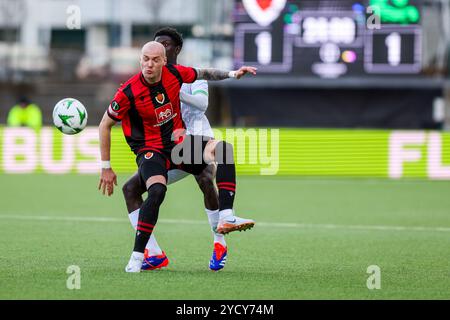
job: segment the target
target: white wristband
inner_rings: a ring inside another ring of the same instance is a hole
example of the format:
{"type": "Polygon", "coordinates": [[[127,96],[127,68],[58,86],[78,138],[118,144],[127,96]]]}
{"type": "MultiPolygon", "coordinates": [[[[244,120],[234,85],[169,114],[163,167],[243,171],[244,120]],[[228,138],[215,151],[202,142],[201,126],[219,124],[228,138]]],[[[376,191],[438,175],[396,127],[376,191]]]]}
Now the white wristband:
{"type": "Polygon", "coordinates": [[[230,71],[228,75],[230,79],[231,78],[236,78],[236,71],[230,71]]]}
{"type": "Polygon", "coordinates": [[[104,169],[110,169],[111,167],[110,161],[101,161],[101,168],[104,169]]]}

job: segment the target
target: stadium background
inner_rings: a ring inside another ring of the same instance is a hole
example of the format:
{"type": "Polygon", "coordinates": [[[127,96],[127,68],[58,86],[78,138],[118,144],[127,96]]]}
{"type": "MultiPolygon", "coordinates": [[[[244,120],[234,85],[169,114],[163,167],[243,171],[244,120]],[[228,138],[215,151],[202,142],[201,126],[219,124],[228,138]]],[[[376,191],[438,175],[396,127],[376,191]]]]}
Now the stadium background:
{"type": "MultiPolygon", "coordinates": [[[[217,279],[203,273],[204,261],[195,262],[189,270],[186,252],[195,252],[207,259],[210,239],[202,212],[201,197],[191,177],[171,188],[180,197],[170,196],[161,216],[161,241],[167,248],[177,247],[173,269],[181,273],[150,277],[162,291],[157,298],[221,298],[210,295],[210,285],[224,285],[224,298],[449,298],[448,261],[450,214],[448,195],[450,184],[450,59],[450,3],[444,0],[352,0],[318,1],[300,0],[244,1],[118,0],[76,1],[54,0],[0,0],[0,157],[2,253],[0,265],[1,298],[141,298],[122,274],[113,277],[127,290],[121,293],[114,290],[119,284],[102,282],[109,274],[101,274],[98,257],[108,258],[112,266],[108,272],[121,273],[133,235],[126,226],[125,207],[118,188],[112,200],[102,199],[96,191],[99,158],[97,126],[117,87],[138,69],[137,58],[141,47],[159,27],[173,26],[183,33],[186,42],[178,62],[186,65],[232,69],[244,64],[259,67],[259,76],[238,81],[210,82],[210,105],[207,114],[216,132],[234,144],[241,159],[237,167],[241,189],[237,206],[262,224],[250,232],[230,238],[237,258],[225,268],[242,279],[250,275],[256,285],[253,289],[227,286],[229,274],[217,279]],[[88,128],[77,136],[64,136],[52,127],[51,113],[56,102],[65,97],[79,98],[89,111],[88,128]],[[38,130],[5,126],[8,110],[24,95],[42,109],[44,127],[38,130]],[[56,242],[72,248],[72,264],[79,264],[87,275],[86,285],[78,293],[65,288],[67,261],[47,244],[56,242]],[[385,289],[374,293],[365,286],[366,268],[379,260],[390,273],[385,289]],[[38,254],[38,263],[28,274],[19,268],[28,251],[38,254]],[[121,221],[99,237],[94,223],[121,221]],[[285,266],[282,261],[265,261],[264,256],[278,252],[296,266],[285,266]],[[258,248],[269,229],[274,240],[267,251],[258,248]],[[188,277],[205,282],[203,287],[193,288],[188,277]],[[27,236],[17,239],[17,229],[22,227],[27,236]],[[187,233],[186,228],[198,229],[198,237],[187,233]],[[87,239],[103,248],[95,252],[87,239]],[[188,238],[195,249],[179,241],[188,238]],[[57,268],[47,266],[48,261],[56,261],[57,268]],[[281,269],[283,277],[270,272],[281,269]],[[171,275],[180,283],[172,286],[171,275]],[[249,258],[243,253],[251,250],[253,255],[249,258]],[[73,234],[71,239],[60,229],[73,234]]],[[[118,127],[113,130],[112,162],[122,184],[135,169],[134,160],[118,127]]]]}

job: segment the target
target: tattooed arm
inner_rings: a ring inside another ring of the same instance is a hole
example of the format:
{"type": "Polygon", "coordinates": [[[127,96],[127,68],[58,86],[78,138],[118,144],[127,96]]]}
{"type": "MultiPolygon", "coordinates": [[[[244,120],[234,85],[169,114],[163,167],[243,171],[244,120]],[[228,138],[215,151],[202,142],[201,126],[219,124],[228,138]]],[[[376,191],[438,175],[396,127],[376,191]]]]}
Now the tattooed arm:
{"type": "Polygon", "coordinates": [[[256,68],[252,67],[243,66],[239,70],[235,71],[224,71],[222,70],[209,68],[205,69],[196,69],[198,74],[198,78],[196,79],[203,80],[210,80],[214,81],[227,79],[230,78],[234,78],[239,79],[246,74],[249,73],[256,75],[256,68]]]}

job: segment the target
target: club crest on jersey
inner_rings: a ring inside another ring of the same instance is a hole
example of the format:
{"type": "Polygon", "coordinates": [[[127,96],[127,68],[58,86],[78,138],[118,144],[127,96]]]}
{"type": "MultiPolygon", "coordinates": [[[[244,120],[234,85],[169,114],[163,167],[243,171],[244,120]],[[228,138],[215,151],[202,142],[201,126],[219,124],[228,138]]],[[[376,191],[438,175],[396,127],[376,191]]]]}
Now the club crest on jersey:
{"type": "Polygon", "coordinates": [[[155,113],[158,124],[155,126],[160,126],[174,118],[176,115],[173,110],[172,104],[170,102],[160,107],[156,108],[155,109],[155,113]]]}
{"type": "Polygon", "coordinates": [[[153,153],[151,152],[147,152],[144,156],[144,158],[148,160],[152,158],[153,157],[153,153]]]}
{"type": "Polygon", "coordinates": [[[163,104],[165,101],[165,95],[163,93],[159,93],[156,97],[155,99],[159,104],[163,104]]]}
{"type": "Polygon", "coordinates": [[[286,0],[243,0],[243,4],[247,12],[252,19],[259,25],[264,27],[268,26],[279,17],[286,4],[286,0]]]}

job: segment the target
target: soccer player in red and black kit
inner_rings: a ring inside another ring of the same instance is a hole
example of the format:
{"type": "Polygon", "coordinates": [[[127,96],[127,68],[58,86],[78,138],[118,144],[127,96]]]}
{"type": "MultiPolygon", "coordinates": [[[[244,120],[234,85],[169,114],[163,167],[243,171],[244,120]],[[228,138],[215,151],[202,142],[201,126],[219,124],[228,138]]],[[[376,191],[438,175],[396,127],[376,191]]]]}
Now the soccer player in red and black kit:
{"type": "MultiPolygon", "coordinates": [[[[209,268],[214,271],[218,271],[224,268],[228,254],[227,244],[225,239],[224,230],[217,230],[219,219],[219,206],[218,193],[215,186],[215,178],[216,168],[215,163],[211,163],[198,175],[194,176],[204,196],[205,212],[213,234],[213,251],[209,263],[209,268]]],[[[186,134],[207,136],[213,138],[215,137],[205,113],[208,106],[208,84],[206,80],[198,80],[190,84],[186,83],[182,85],[180,92],[181,111],[183,120],[186,125],[186,134]]],[[[122,187],[128,212],[128,217],[132,226],[136,231],[140,208],[143,203],[142,195],[148,190],[142,185],[140,175],[136,171],[122,187]]],[[[168,64],[178,65],[177,60],[183,46],[183,37],[176,29],[169,27],[164,27],[155,32],[154,39],[165,47],[168,64]]],[[[144,260],[141,270],[149,271],[158,269],[168,266],[169,260],[166,254],[159,245],[153,231],[146,246],[144,254],[144,260]]],[[[229,232],[250,229],[254,224],[254,220],[233,216],[237,219],[232,227],[229,222],[225,226],[229,232]]],[[[176,169],[171,169],[168,173],[167,186],[186,177],[189,173],[176,169]]]]}
{"type": "Polygon", "coordinates": [[[193,83],[196,79],[213,80],[223,80],[229,78],[239,79],[247,73],[256,74],[256,68],[245,66],[236,71],[227,72],[215,69],[197,69],[176,65],[168,65],[164,46],[157,42],[152,41],[143,46],[141,56],[141,72],[130,79],[118,90],[99,126],[102,169],[99,187],[110,196],[117,182],[117,178],[110,164],[111,129],[117,121],[121,121],[125,137],[132,150],[137,156],[136,160],[140,177],[148,192],[148,197],[141,206],[133,253],[126,268],[126,272],[140,272],[144,256],[144,250],[158,218],[159,208],[165,197],[167,180],[167,173],[170,168],[178,168],[195,175],[199,174],[209,163],[217,162],[216,184],[219,190],[219,200],[220,220],[218,226],[225,230],[228,222],[232,224],[234,220],[233,206],[236,184],[232,145],[206,137],[185,135],[185,126],[181,117],[179,94],[182,83],[193,83]]]}

